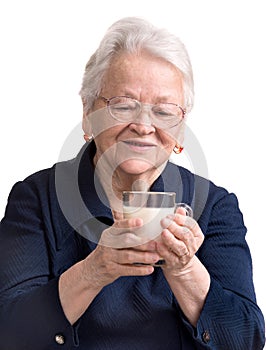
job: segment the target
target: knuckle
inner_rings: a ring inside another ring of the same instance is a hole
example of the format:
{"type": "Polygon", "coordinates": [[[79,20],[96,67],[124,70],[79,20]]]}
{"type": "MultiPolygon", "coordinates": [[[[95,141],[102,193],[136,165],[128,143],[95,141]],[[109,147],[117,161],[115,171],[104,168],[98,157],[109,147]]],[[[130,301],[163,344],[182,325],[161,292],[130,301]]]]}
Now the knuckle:
{"type": "Polygon", "coordinates": [[[123,259],[127,262],[131,263],[134,262],[134,254],[132,254],[132,252],[128,250],[125,250],[123,253],[124,257],[123,255],[123,259]]]}
{"type": "Polygon", "coordinates": [[[143,261],[146,263],[150,263],[154,261],[154,256],[151,254],[147,252],[144,252],[143,255],[143,261]]]}
{"type": "Polygon", "coordinates": [[[189,228],[184,226],[182,229],[182,232],[184,236],[184,238],[188,238],[189,235],[191,235],[191,232],[189,228]]]}
{"type": "Polygon", "coordinates": [[[199,228],[199,226],[196,220],[190,217],[186,217],[185,225],[192,231],[195,232],[197,232],[199,228]]]}
{"type": "Polygon", "coordinates": [[[185,258],[188,254],[187,255],[187,251],[188,253],[187,248],[184,248],[179,250],[177,255],[178,255],[179,258],[185,258]]]}

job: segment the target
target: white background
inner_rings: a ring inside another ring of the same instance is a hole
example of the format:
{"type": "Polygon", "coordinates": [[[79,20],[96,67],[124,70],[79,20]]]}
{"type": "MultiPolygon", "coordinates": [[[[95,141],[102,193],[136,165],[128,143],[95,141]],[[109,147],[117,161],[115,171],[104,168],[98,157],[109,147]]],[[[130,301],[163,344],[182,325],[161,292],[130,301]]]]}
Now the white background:
{"type": "MultiPolygon", "coordinates": [[[[38,170],[48,167],[57,161],[65,139],[81,120],[82,110],[78,94],[85,64],[96,48],[107,28],[116,20],[125,16],[138,16],[146,18],[155,24],[169,29],[180,37],[188,49],[194,70],[196,98],[194,110],[190,115],[188,124],[200,143],[207,161],[209,179],[237,194],[248,231],[247,237],[253,257],[255,286],[260,307],[266,314],[265,283],[265,197],[266,193],[264,179],[265,102],[266,60],[265,39],[266,27],[264,1],[206,0],[177,0],[151,1],[135,0],[127,3],[123,0],[103,1],[77,0],[8,0],[0,2],[0,41],[1,45],[0,66],[0,150],[1,154],[0,191],[0,213],[3,217],[8,193],[15,182],[38,170]]],[[[193,170],[193,166],[185,154],[178,159],[193,170]]]]}

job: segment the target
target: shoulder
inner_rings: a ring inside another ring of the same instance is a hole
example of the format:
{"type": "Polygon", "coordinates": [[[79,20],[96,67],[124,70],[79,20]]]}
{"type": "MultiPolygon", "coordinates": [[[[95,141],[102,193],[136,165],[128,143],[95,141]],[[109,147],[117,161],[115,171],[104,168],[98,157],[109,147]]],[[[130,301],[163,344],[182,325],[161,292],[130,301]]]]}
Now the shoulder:
{"type": "Polygon", "coordinates": [[[223,187],[216,184],[209,179],[205,177],[198,175],[183,167],[173,163],[169,162],[167,166],[172,176],[181,178],[183,188],[189,188],[194,197],[196,195],[201,197],[208,198],[208,200],[213,200],[218,199],[228,194],[227,189],[223,187]]]}
{"type": "Polygon", "coordinates": [[[33,188],[35,187],[36,188],[42,187],[49,183],[50,179],[54,177],[55,164],[52,167],[40,170],[34,173],[29,175],[22,181],[21,181],[17,183],[24,183],[33,188]]]}
{"type": "Polygon", "coordinates": [[[11,193],[15,189],[24,187],[29,189],[40,194],[45,193],[52,192],[56,192],[55,186],[56,178],[58,173],[64,172],[65,176],[73,175],[75,167],[76,159],[77,158],[73,158],[73,159],[60,162],[53,164],[51,167],[39,170],[29,175],[24,179],[17,182],[13,187],[11,193]]]}
{"type": "Polygon", "coordinates": [[[25,179],[17,181],[12,187],[8,197],[7,205],[6,209],[6,213],[8,213],[10,208],[14,208],[16,205],[20,207],[28,206],[37,207],[37,204],[41,210],[41,208],[48,208],[52,202],[52,207],[56,201],[57,194],[56,185],[56,168],[62,164],[62,166],[66,172],[68,168],[70,172],[72,161],[67,161],[63,162],[57,163],[48,168],[40,170],[27,176],[25,179]]]}
{"type": "Polygon", "coordinates": [[[239,211],[238,204],[238,200],[235,194],[230,192],[225,188],[216,184],[212,181],[206,178],[199,175],[195,174],[189,170],[181,166],[171,163],[170,162],[168,166],[172,176],[179,177],[181,180],[183,191],[183,198],[186,202],[192,206],[194,214],[195,220],[203,219],[215,214],[216,212],[224,212],[224,208],[231,208],[227,210],[232,210],[239,211]]]}

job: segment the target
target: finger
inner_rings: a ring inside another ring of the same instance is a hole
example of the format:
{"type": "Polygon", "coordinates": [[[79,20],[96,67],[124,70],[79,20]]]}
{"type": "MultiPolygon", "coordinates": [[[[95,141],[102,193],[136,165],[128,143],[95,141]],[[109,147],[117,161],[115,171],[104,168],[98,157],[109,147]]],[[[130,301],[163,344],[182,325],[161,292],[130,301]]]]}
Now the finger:
{"type": "Polygon", "coordinates": [[[134,247],[135,250],[142,251],[156,251],[156,242],[152,240],[148,242],[134,247]]]}
{"type": "Polygon", "coordinates": [[[190,254],[190,251],[188,245],[183,241],[176,239],[171,232],[170,233],[167,229],[162,232],[162,241],[167,249],[171,254],[174,254],[179,257],[179,258],[190,254]]]}
{"type": "Polygon", "coordinates": [[[125,228],[131,229],[135,228],[140,227],[143,225],[143,220],[140,218],[131,218],[129,219],[124,219],[115,221],[113,227],[120,229],[127,229],[125,228]]]}
{"type": "Polygon", "coordinates": [[[154,267],[151,265],[136,265],[130,264],[132,265],[120,265],[119,271],[119,275],[122,276],[144,276],[152,274],[154,271],[154,267]]]}
{"type": "Polygon", "coordinates": [[[176,221],[174,220],[169,219],[169,217],[168,217],[162,220],[162,226],[166,228],[169,231],[177,238],[188,243],[194,238],[192,231],[188,230],[190,229],[185,226],[182,226],[176,223],[176,221]]]}
{"type": "Polygon", "coordinates": [[[98,254],[98,258],[100,258],[100,263],[98,266],[99,270],[103,270],[99,275],[104,276],[108,279],[114,280],[122,276],[146,275],[152,273],[154,270],[151,262],[157,259],[157,256],[152,257],[147,254],[141,258],[131,253],[130,249],[120,250],[111,248],[101,247],[97,246],[96,250],[98,254]],[[135,259],[143,260],[144,264],[139,266],[134,265],[135,259]]]}
{"type": "Polygon", "coordinates": [[[103,231],[99,244],[100,245],[117,249],[121,249],[133,247],[140,246],[143,244],[143,238],[137,235],[133,232],[119,232],[119,235],[116,231],[112,226],[112,230],[108,229],[104,231],[103,231]]]}
{"type": "Polygon", "coordinates": [[[199,236],[201,233],[201,231],[197,221],[190,217],[179,214],[181,213],[177,213],[175,214],[171,214],[166,217],[167,218],[162,219],[161,224],[163,228],[170,228],[171,224],[175,223],[180,226],[185,227],[190,230],[193,234],[195,236],[199,236]]]}
{"type": "Polygon", "coordinates": [[[197,222],[197,221],[190,217],[185,217],[178,214],[175,214],[172,223],[172,225],[168,226],[168,229],[179,239],[184,241],[187,245],[191,247],[190,251],[195,250],[197,250],[204,240],[204,234],[203,234],[201,229],[197,222]],[[176,224],[177,226],[174,225],[176,224]]]}
{"type": "MultiPolygon", "coordinates": [[[[192,231],[187,228],[188,227],[178,225],[174,222],[168,227],[167,231],[171,233],[173,237],[172,237],[175,242],[176,240],[177,244],[180,244],[186,246],[188,251],[193,253],[197,251],[198,248],[197,241],[192,231]]],[[[178,253],[179,256],[185,254],[185,251],[180,251],[182,252],[178,253]]]]}
{"type": "Polygon", "coordinates": [[[159,254],[157,252],[139,251],[132,249],[124,249],[116,252],[116,256],[114,260],[119,264],[133,264],[137,263],[144,264],[153,264],[157,262],[160,258],[159,254]]]}
{"type": "Polygon", "coordinates": [[[181,207],[177,207],[175,211],[175,213],[179,214],[183,216],[187,216],[187,212],[185,208],[181,207]]]}
{"type": "Polygon", "coordinates": [[[119,211],[112,210],[113,217],[115,221],[118,220],[122,220],[123,218],[123,213],[121,212],[117,212],[119,211]]]}
{"type": "Polygon", "coordinates": [[[166,247],[167,246],[162,243],[161,242],[158,246],[158,252],[161,256],[165,262],[166,263],[160,266],[164,269],[173,268],[183,268],[190,260],[191,259],[188,252],[185,252],[182,256],[181,253],[176,252],[171,249],[166,247]]]}
{"type": "Polygon", "coordinates": [[[201,232],[200,228],[196,220],[191,217],[187,216],[185,216],[185,217],[178,214],[176,214],[174,220],[176,223],[189,229],[194,235],[194,236],[198,236],[201,232]]]}

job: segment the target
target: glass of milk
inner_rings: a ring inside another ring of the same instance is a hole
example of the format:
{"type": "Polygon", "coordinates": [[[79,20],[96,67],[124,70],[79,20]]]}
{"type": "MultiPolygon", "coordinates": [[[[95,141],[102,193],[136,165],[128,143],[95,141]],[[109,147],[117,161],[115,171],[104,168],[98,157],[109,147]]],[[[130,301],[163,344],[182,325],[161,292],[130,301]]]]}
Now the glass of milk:
{"type": "MultiPolygon", "coordinates": [[[[160,221],[168,215],[174,213],[177,207],[181,207],[185,208],[187,215],[192,217],[192,210],[186,203],[176,203],[176,192],[153,192],[131,191],[123,191],[123,210],[124,218],[142,218],[143,222],[143,226],[135,230],[135,234],[139,235],[143,238],[141,242],[145,243],[151,240],[157,239],[163,230],[161,226],[160,221]]],[[[164,264],[163,259],[154,265],[159,266],[164,264]]]]}

